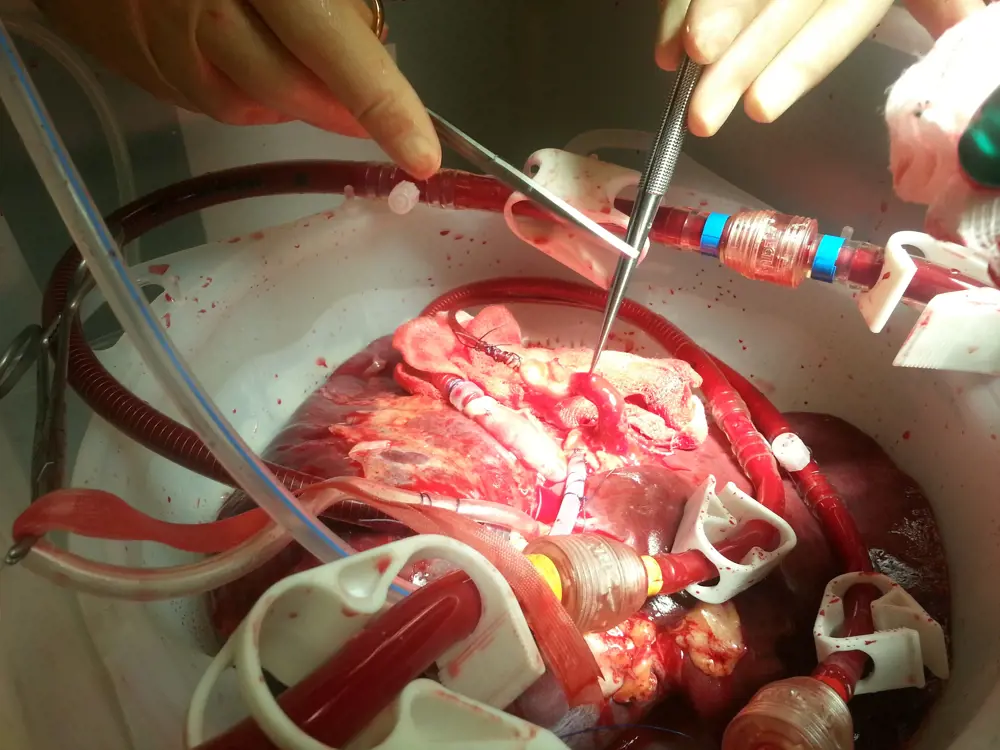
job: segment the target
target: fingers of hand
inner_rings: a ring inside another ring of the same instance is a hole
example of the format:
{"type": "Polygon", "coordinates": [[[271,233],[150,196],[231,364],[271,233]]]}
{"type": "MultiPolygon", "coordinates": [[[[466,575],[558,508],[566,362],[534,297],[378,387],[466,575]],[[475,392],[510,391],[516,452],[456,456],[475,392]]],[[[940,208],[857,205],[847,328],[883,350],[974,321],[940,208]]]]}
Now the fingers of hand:
{"type": "Polygon", "coordinates": [[[683,47],[683,38],[686,25],[686,17],[692,0],[660,0],[660,14],[655,53],[656,62],[663,70],[675,70],[679,64],[683,47]]]}
{"type": "Polygon", "coordinates": [[[687,28],[684,47],[690,58],[698,64],[707,65],[714,63],[722,57],[741,33],[746,29],[768,3],[768,0],[694,0],[687,15],[687,28]]]}
{"type": "Polygon", "coordinates": [[[739,34],[731,45],[720,53],[720,58],[706,69],[692,97],[689,113],[689,129],[695,135],[704,137],[715,134],[729,116],[742,96],[789,42],[796,36],[822,4],[824,0],[773,0],[765,5],[739,34]]]}
{"type": "Polygon", "coordinates": [[[180,0],[151,0],[143,4],[143,25],[147,47],[153,63],[163,78],[199,111],[227,124],[264,124],[283,121],[287,118],[263,105],[245,92],[224,73],[203,55],[197,43],[198,8],[193,9],[191,3],[180,0]]]}
{"type": "Polygon", "coordinates": [[[232,0],[209,0],[203,13],[199,16],[196,36],[198,47],[208,62],[214,65],[243,92],[266,109],[291,120],[302,120],[320,128],[358,137],[367,135],[319,78],[307,68],[283,45],[251,6],[232,0]]]}
{"type": "Polygon", "coordinates": [[[866,37],[879,23],[892,4],[892,0],[826,0],[805,26],[779,53],[750,87],[745,102],[746,112],[751,118],[760,122],[771,122],[837,67],[866,37]]]}
{"type": "Polygon", "coordinates": [[[429,118],[419,99],[370,28],[371,12],[364,6],[364,16],[360,15],[355,0],[253,0],[254,7],[287,49],[292,50],[301,63],[318,77],[361,125],[397,163],[417,178],[427,178],[439,168],[441,156],[440,146],[429,118]]]}
{"type": "Polygon", "coordinates": [[[904,0],[904,5],[919,23],[936,39],[947,30],[968,16],[977,11],[985,8],[984,0],[904,0]]]}

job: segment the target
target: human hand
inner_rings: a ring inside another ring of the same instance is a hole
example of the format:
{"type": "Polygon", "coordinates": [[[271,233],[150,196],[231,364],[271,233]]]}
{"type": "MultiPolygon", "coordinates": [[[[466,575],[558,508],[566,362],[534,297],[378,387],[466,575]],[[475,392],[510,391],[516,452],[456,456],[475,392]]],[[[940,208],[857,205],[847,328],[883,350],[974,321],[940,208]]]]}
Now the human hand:
{"type": "MultiPolygon", "coordinates": [[[[742,96],[746,113],[756,122],[772,122],[837,67],[875,28],[892,5],[892,0],[661,0],[661,18],[656,50],[656,62],[666,70],[676,69],[683,49],[694,62],[707,66],[692,97],[689,110],[689,131],[698,137],[716,134],[742,96]]],[[[984,8],[983,0],[905,0],[909,11],[935,38],[975,10],[984,8]]]]}
{"type": "Polygon", "coordinates": [[[363,0],[88,0],[39,0],[39,6],[62,33],[107,65],[161,99],[232,125],[265,124],[300,120],[329,131],[357,137],[371,136],[396,163],[416,178],[427,178],[440,167],[441,148],[430,120],[420,100],[371,29],[372,12],[363,0]]]}

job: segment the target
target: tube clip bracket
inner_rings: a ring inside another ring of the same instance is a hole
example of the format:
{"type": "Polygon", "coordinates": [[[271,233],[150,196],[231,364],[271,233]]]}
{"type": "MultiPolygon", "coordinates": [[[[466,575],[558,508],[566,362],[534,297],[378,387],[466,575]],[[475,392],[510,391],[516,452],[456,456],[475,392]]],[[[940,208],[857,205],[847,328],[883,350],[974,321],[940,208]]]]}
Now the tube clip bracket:
{"type": "MultiPolygon", "coordinates": [[[[599,224],[627,228],[629,217],[615,207],[614,202],[620,192],[639,183],[640,175],[634,170],[557,149],[538,150],[528,158],[524,170],[538,184],[548,189],[599,224]]],[[[542,220],[514,215],[513,206],[528,199],[519,193],[513,193],[504,207],[504,218],[513,234],[602,288],[608,290],[618,259],[617,254],[602,243],[583,237],[574,228],[562,225],[553,220],[542,220]]],[[[649,247],[648,239],[640,250],[639,261],[643,259],[649,247]]]]}
{"type": "Polygon", "coordinates": [[[871,289],[858,295],[858,307],[869,329],[874,333],[881,333],[895,309],[902,300],[905,292],[917,272],[917,266],[906,250],[903,244],[911,244],[923,249],[929,237],[921,233],[905,231],[893,234],[886,243],[882,272],[880,278],[871,289]]]}
{"type": "Polygon", "coordinates": [[[671,552],[680,552],[696,549],[703,553],[719,570],[719,581],[715,586],[693,585],[685,590],[701,601],[714,604],[724,603],[766,577],[795,546],[796,536],[791,526],[784,520],[730,483],[717,493],[715,477],[710,475],[689,500],[671,552]],[[776,528],[779,534],[779,545],[773,552],[767,552],[758,547],[751,549],[738,564],[720,554],[716,546],[738,531],[741,524],[752,520],[764,521],[776,528]]]}
{"type": "MultiPolygon", "coordinates": [[[[215,683],[231,663],[236,667],[242,693],[253,718],[268,737],[286,739],[281,748],[318,747],[285,715],[261,678],[265,670],[287,686],[297,684],[325,662],[387,606],[390,586],[403,567],[412,561],[432,559],[449,561],[465,571],[479,590],[484,612],[471,636],[450,648],[437,663],[441,683],[415,680],[374,723],[391,720],[400,725],[428,725],[432,716],[423,716],[430,710],[417,697],[432,692],[433,715],[462,725],[455,712],[476,713],[469,706],[486,708],[489,714],[519,722],[499,711],[512,702],[545,672],[544,664],[512,589],[502,575],[485,557],[465,544],[440,535],[416,535],[290,576],[271,586],[257,602],[210,666],[193,695],[187,729],[187,746],[196,747],[203,742],[205,708],[215,683]],[[394,715],[409,706],[406,715],[394,715]]],[[[375,746],[382,748],[417,747],[398,741],[375,746]]],[[[530,748],[561,747],[544,743],[530,748]]]]}
{"type": "Polygon", "coordinates": [[[817,657],[820,662],[836,652],[862,651],[871,658],[874,668],[870,674],[859,681],[855,689],[855,695],[912,687],[922,688],[925,684],[924,668],[943,680],[949,677],[948,653],[943,628],[916,601],[906,590],[886,575],[867,573],[847,573],[831,580],[826,588],[814,629],[817,657]],[[884,594],[870,605],[876,632],[872,634],[848,637],[834,637],[845,621],[843,598],[849,589],[856,584],[874,585],[884,594]]]}

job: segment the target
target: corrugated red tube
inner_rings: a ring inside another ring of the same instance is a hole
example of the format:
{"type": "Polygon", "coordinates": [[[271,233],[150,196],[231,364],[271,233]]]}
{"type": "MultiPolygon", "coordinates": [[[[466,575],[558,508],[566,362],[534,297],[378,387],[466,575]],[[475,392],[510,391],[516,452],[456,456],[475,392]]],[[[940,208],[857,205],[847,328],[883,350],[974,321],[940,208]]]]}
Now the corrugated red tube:
{"type": "MultiPolygon", "coordinates": [[[[790,474],[803,501],[821,523],[846,572],[875,572],[869,551],[847,507],[813,459],[804,469],[790,474]]],[[[793,432],[787,421],[766,397],[753,384],[713,356],[715,363],[746,402],[758,427],[771,442],[781,434],[793,432]]],[[[863,652],[853,651],[829,655],[813,672],[813,676],[829,685],[847,702],[851,699],[858,681],[864,676],[869,660],[863,652]]],[[[843,636],[865,635],[875,631],[870,604],[881,596],[881,590],[870,584],[857,584],[849,589],[844,596],[845,625],[843,636]]]]}

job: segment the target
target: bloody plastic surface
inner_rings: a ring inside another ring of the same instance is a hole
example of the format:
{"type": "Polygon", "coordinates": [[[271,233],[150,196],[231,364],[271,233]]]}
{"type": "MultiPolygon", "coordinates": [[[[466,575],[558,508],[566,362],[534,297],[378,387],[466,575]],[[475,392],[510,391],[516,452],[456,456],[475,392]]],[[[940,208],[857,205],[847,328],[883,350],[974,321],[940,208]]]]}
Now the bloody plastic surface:
{"type": "MultiPolygon", "coordinates": [[[[481,612],[481,602],[478,591],[466,574],[458,572],[448,574],[411,594],[377,617],[325,664],[296,685],[283,692],[277,699],[282,709],[299,728],[318,741],[332,747],[343,747],[379,713],[409,682],[425,673],[450,647],[471,635],[478,623],[481,612]]],[[[223,734],[199,746],[198,750],[271,750],[275,747],[251,719],[247,719],[223,734]]]]}
{"type": "MultiPolygon", "coordinates": [[[[838,559],[867,559],[867,543],[875,547],[880,569],[906,576],[908,590],[946,627],[948,611],[947,573],[927,499],[868,437],[836,419],[814,415],[784,415],[762,411],[765,400],[717,365],[720,400],[764,432],[759,446],[773,429],[795,430],[812,449],[817,465],[795,477],[802,495],[787,480],[771,490],[771,500],[793,527],[800,543],[776,573],[724,606],[703,606],[686,597],[655,596],[642,612],[608,633],[588,636],[588,643],[614,686],[602,705],[600,721],[606,724],[637,722],[659,701],[682,702],[708,741],[762,684],[793,674],[806,674],[816,666],[811,627],[825,582],[843,570],[838,559]],[[916,523],[927,543],[917,549],[906,531],[916,523]]],[[[296,429],[279,438],[268,453],[315,466],[342,458],[356,445],[371,446],[381,435],[360,428],[376,414],[391,430],[393,446],[366,452],[360,471],[391,475],[399,484],[452,483],[470,493],[506,492],[510,502],[532,504],[533,479],[500,462],[483,472],[483,456],[503,456],[503,450],[472,455],[491,439],[487,433],[462,432],[463,417],[430,385],[426,395],[405,395],[387,374],[395,362],[380,352],[375,357],[386,364],[381,374],[367,375],[362,355],[349,380],[337,375],[299,409],[296,429]],[[438,473],[444,465],[453,473],[447,477],[438,473]]],[[[634,462],[589,477],[583,530],[615,536],[645,554],[661,555],[668,551],[687,498],[707,474],[754,493],[721,430],[713,424],[705,441],[660,454],[637,450],[634,462]]],[[[895,750],[913,730],[938,692],[938,682],[916,693],[863,696],[853,701],[861,737],[857,747],[895,750]],[[879,716],[893,716],[892,732],[887,732],[879,716]]],[[[601,302],[551,280],[534,285],[506,279],[448,296],[450,305],[473,307],[505,299],[503,293],[527,301],[544,290],[550,300],[593,308],[601,302]]],[[[550,729],[576,715],[548,674],[510,709],[550,729]]],[[[516,371],[484,355],[464,377],[472,377],[497,398],[507,398],[527,364],[516,371]]],[[[231,605],[259,596],[259,584],[243,581],[225,588],[229,623],[241,610],[231,605]]],[[[370,531],[338,527],[355,547],[365,548],[386,538],[370,531]]],[[[614,739],[614,733],[596,732],[575,737],[573,748],[602,748],[614,739]]],[[[310,563],[299,550],[268,568],[272,577],[310,563]]],[[[617,389],[644,363],[630,361],[620,373],[612,367],[611,380],[617,389]]],[[[417,338],[424,354],[448,340],[430,337],[432,327],[424,326],[417,338]]],[[[497,344],[526,355],[518,334],[506,332],[497,344]]],[[[426,567],[406,573],[417,582],[432,580],[440,571],[426,567]]],[[[659,379],[678,376],[674,370],[650,368],[643,377],[659,379]]],[[[624,309],[629,321],[653,325],[631,305],[624,309]]],[[[482,323],[488,331],[503,316],[495,309],[482,323]]],[[[434,355],[457,363],[447,346],[434,355]]],[[[539,419],[554,418],[540,403],[539,419]]],[[[646,412],[641,407],[629,412],[634,420],[646,412]]],[[[623,392],[634,393],[639,386],[630,383],[623,392]]],[[[230,505],[227,514],[245,506],[230,505]]]]}
{"type": "MultiPolygon", "coordinates": [[[[194,179],[160,190],[116,212],[108,221],[113,231],[121,227],[126,241],[186,213],[238,199],[265,195],[340,192],[350,183],[359,195],[387,195],[394,185],[409,178],[399,170],[380,165],[321,162],[277,163],[239,168],[194,179]]],[[[225,480],[198,439],[188,430],[137,399],[102,370],[77,325],[73,330],[69,382],[98,413],[123,428],[138,441],[167,457],[208,476],[225,480]],[[102,384],[99,391],[87,391],[90,381],[102,384]]],[[[449,171],[418,185],[423,201],[436,205],[500,211],[510,192],[491,179],[449,171]]],[[[700,238],[699,217],[671,208],[667,218],[655,224],[653,239],[692,248],[700,238]]],[[[64,306],[68,289],[79,263],[79,254],[72,248],[58,265],[46,294],[43,317],[48,325],[64,306]]],[[[930,265],[918,260],[919,273],[907,296],[925,302],[932,293],[951,290],[956,282],[952,273],[926,270],[930,265]],[[916,280],[932,278],[936,272],[938,276],[923,287],[916,280]]],[[[870,286],[879,276],[878,261],[871,255],[868,270],[860,259],[855,282],[870,286]]],[[[932,559],[914,563],[917,570],[934,571],[932,559]]],[[[292,487],[302,479],[301,472],[287,475],[292,487]]],[[[905,484],[889,471],[897,484],[905,484]]],[[[864,505],[850,505],[855,512],[864,505]]],[[[315,478],[306,474],[306,484],[315,478]]],[[[936,536],[931,516],[930,527],[936,536]]],[[[931,571],[930,578],[940,575],[931,571]]]]}

